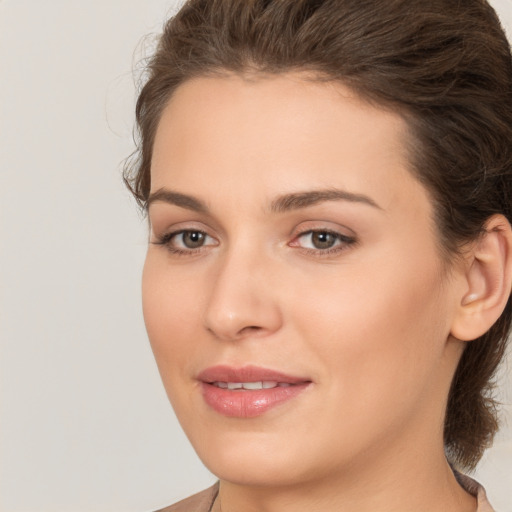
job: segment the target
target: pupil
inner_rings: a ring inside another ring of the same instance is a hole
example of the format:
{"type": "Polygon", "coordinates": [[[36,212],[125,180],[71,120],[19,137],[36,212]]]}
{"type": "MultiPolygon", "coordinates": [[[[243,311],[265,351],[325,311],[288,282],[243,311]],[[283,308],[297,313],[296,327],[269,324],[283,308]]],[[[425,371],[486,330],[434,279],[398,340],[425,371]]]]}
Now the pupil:
{"type": "Polygon", "coordinates": [[[329,248],[333,246],[336,240],[334,235],[330,233],[326,232],[315,232],[312,236],[312,241],[314,246],[318,249],[325,249],[329,248]]]}
{"type": "Polygon", "coordinates": [[[191,248],[196,248],[202,246],[204,241],[204,234],[200,232],[186,232],[183,237],[183,241],[186,247],[191,248]]]}

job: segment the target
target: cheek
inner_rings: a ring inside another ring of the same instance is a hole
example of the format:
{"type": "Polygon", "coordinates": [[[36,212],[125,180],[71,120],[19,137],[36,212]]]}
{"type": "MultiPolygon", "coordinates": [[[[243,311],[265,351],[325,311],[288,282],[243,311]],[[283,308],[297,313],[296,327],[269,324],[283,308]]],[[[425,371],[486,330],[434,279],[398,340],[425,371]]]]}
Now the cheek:
{"type": "Polygon", "coordinates": [[[164,258],[148,252],[144,267],[142,283],[143,314],[148,335],[155,358],[164,383],[179,377],[187,371],[187,363],[196,344],[190,343],[196,336],[199,316],[193,312],[198,310],[200,297],[195,280],[182,278],[179,272],[169,272],[169,267],[164,258]]]}
{"type": "Polygon", "coordinates": [[[400,399],[411,403],[428,388],[434,377],[449,333],[449,320],[439,272],[432,257],[428,266],[419,258],[414,262],[398,266],[394,263],[387,265],[383,258],[378,265],[366,265],[359,272],[355,265],[326,281],[323,288],[302,285],[304,289],[315,290],[304,300],[296,301],[295,315],[298,332],[302,332],[314,357],[318,357],[326,371],[324,376],[334,393],[343,396],[344,404],[351,403],[351,410],[361,410],[361,415],[387,407],[397,400],[397,391],[401,394],[400,399]]]}

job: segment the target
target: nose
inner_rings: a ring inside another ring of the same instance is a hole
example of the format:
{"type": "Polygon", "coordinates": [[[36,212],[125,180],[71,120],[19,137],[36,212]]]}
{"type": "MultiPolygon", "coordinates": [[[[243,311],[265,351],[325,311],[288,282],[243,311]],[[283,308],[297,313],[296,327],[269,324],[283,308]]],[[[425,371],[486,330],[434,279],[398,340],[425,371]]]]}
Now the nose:
{"type": "Polygon", "coordinates": [[[229,341],[239,340],[248,337],[256,337],[267,336],[279,330],[282,324],[282,315],[277,298],[275,276],[272,271],[271,265],[263,258],[240,253],[226,254],[221,262],[220,260],[212,271],[215,275],[212,280],[213,284],[206,307],[204,321],[206,329],[218,339],[229,341]]]}

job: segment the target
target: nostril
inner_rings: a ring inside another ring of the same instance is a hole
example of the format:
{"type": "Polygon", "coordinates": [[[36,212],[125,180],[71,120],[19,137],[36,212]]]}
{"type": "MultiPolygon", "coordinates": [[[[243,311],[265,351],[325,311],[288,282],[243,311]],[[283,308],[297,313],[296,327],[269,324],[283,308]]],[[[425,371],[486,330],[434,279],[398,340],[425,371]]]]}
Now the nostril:
{"type": "Polygon", "coordinates": [[[232,341],[237,341],[247,337],[255,336],[256,337],[262,335],[267,331],[264,327],[258,326],[246,326],[237,331],[230,332],[219,329],[214,329],[207,327],[208,332],[210,332],[215,338],[222,339],[232,341]]]}
{"type": "Polygon", "coordinates": [[[262,327],[258,326],[248,326],[241,330],[241,332],[248,330],[246,331],[257,331],[262,330],[262,327]]]}
{"type": "Polygon", "coordinates": [[[237,335],[237,339],[243,337],[247,335],[252,335],[257,334],[264,331],[265,330],[263,327],[259,326],[246,326],[239,331],[237,335]]]}

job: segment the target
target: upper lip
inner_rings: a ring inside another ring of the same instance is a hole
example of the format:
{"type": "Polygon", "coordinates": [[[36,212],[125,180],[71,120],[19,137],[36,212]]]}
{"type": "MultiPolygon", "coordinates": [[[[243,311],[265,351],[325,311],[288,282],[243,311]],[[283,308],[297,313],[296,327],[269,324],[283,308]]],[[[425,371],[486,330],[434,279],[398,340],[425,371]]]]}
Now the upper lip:
{"type": "Polygon", "coordinates": [[[296,384],[310,382],[312,380],[302,377],[289,375],[275,370],[250,365],[238,368],[225,365],[218,365],[207,368],[199,373],[198,380],[209,383],[218,382],[258,382],[262,381],[283,383],[296,384]]]}

